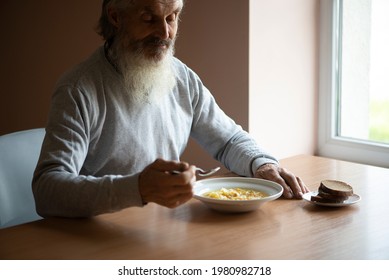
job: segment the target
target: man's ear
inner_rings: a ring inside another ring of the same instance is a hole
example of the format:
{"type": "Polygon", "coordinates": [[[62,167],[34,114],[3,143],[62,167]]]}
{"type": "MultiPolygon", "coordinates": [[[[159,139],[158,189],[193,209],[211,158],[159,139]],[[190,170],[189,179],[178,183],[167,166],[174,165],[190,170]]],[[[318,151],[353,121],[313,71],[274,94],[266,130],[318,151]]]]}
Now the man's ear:
{"type": "Polygon", "coordinates": [[[107,13],[109,21],[114,27],[119,28],[120,24],[120,18],[118,10],[112,7],[108,7],[107,9],[107,13]]]}

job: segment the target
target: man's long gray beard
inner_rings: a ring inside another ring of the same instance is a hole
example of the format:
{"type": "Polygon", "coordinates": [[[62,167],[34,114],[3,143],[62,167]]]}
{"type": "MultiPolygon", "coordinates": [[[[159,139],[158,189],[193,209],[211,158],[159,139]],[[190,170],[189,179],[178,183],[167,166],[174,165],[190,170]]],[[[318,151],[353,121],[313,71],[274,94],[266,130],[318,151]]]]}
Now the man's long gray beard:
{"type": "Polygon", "coordinates": [[[123,76],[124,86],[131,99],[134,104],[139,105],[147,103],[153,103],[157,102],[172,91],[176,84],[176,74],[173,67],[174,59],[173,55],[174,51],[172,46],[167,52],[162,60],[154,60],[146,57],[140,52],[125,52],[117,49],[112,52],[116,66],[123,76]]]}

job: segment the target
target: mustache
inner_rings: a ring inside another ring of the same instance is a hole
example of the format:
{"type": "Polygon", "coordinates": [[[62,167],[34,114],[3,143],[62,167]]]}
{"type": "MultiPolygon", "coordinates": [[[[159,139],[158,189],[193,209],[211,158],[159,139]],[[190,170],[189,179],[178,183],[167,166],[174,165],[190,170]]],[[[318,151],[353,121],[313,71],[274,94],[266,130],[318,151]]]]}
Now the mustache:
{"type": "Polygon", "coordinates": [[[145,46],[158,47],[162,46],[171,47],[173,44],[173,40],[169,39],[166,40],[160,39],[156,37],[149,37],[145,39],[144,39],[142,43],[144,47],[145,46]]]}

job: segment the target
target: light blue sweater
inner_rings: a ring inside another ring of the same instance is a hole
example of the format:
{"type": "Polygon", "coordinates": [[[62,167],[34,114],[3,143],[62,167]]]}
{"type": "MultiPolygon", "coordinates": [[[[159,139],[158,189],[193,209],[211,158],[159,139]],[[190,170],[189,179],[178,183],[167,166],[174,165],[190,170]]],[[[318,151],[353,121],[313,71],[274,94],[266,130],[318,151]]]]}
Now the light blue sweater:
{"type": "Polygon", "coordinates": [[[197,140],[211,155],[232,171],[242,176],[252,176],[254,171],[264,163],[278,163],[275,159],[260,148],[250,136],[218,107],[214,99],[196,74],[176,58],[175,65],[177,76],[177,85],[172,92],[157,103],[137,107],[132,105],[128,95],[124,94],[122,77],[108,61],[104,54],[104,48],[100,47],[92,56],[63,76],[58,83],[53,96],[44,142],[33,180],[33,189],[38,213],[43,216],[85,217],[119,210],[129,207],[143,205],[138,188],[138,176],[143,169],[158,158],[169,160],[179,160],[190,136],[197,140]]]}

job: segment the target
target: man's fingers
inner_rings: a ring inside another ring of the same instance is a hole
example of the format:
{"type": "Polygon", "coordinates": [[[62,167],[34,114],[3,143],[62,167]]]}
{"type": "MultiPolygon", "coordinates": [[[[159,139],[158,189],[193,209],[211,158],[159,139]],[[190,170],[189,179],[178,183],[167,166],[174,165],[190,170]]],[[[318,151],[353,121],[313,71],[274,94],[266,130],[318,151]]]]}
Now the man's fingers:
{"type": "Polygon", "coordinates": [[[193,184],[196,180],[195,171],[195,166],[192,166],[185,162],[167,161],[160,159],[158,159],[147,167],[145,169],[139,176],[139,190],[144,202],[154,202],[161,205],[172,208],[182,204],[189,200],[193,195],[193,184]],[[182,170],[180,173],[176,174],[171,173],[175,170],[182,170]]]}
{"type": "Polygon", "coordinates": [[[303,190],[299,183],[299,182],[295,176],[287,170],[282,168],[280,170],[280,175],[282,176],[290,190],[291,190],[293,196],[300,198],[301,198],[303,194],[303,190]]]}
{"type": "Polygon", "coordinates": [[[286,169],[272,164],[265,164],[258,169],[255,175],[256,177],[265,179],[273,181],[280,184],[284,189],[283,196],[287,198],[291,198],[295,197],[301,199],[303,194],[309,191],[309,190],[301,179],[290,172],[286,169]]]}
{"type": "Polygon", "coordinates": [[[159,171],[164,172],[180,171],[182,172],[187,170],[190,166],[189,164],[185,162],[175,161],[167,161],[162,159],[158,159],[150,166],[155,169],[159,171]]]}

